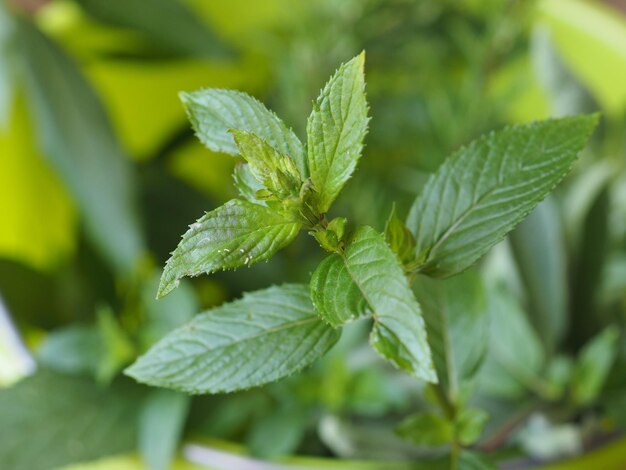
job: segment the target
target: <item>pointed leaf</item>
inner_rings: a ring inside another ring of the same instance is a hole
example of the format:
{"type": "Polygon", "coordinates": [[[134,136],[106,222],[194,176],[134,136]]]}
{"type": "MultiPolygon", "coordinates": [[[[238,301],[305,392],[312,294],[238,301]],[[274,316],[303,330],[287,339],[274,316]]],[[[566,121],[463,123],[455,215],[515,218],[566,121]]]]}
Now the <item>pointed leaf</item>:
{"type": "Polygon", "coordinates": [[[231,130],[233,136],[243,158],[248,162],[250,171],[254,177],[279,199],[298,196],[302,183],[300,175],[292,158],[280,153],[259,137],[252,133],[243,131],[231,130]]]}
{"type": "Polygon", "coordinates": [[[415,284],[415,292],[423,311],[428,333],[429,344],[433,354],[433,359],[439,380],[445,388],[451,400],[455,402],[460,399],[461,389],[475,374],[483,360],[487,345],[489,322],[485,290],[480,278],[473,270],[445,280],[437,280],[422,276],[417,277],[415,284]]]}
{"type": "Polygon", "coordinates": [[[590,134],[597,122],[597,114],[542,121],[522,126],[509,127],[484,136],[453,154],[428,181],[422,193],[416,200],[410,212],[407,224],[416,237],[416,255],[422,263],[420,270],[429,275],[440,277],[450,276],[464,270],[500,240],[540,202],[568,172],[577,155],[584,147],[590,134]]]}
{"type": "Polygon", "coordinates": [[[397,434],[417,445],[431,447],[440,446],[452,443],[454,439],[454,428],[452,423],[444,417],[438,414],[431,412],[426,412],[413,415],[403,420],[396,429],[397,434]]]}
{"type": "Polygon", "coordinates": [[[214,393],[235,391],[272,382],[301,370],[326,352],[339,339],[340,331],[330,327],[317,316],[309,298],[307,287],[302,285],[283,285],[247,294],[241,299],[196,316],[191,322],[168,335],[134,363],[125,373],[142,382],[156,386],[170,388],[191,393],[214,393]]]}
{"type": "Polygon", "coordinates": [[[319,194],[319,212],[326,212],[354,170],[360,157],[368,123],[364,76],[364,52],[349,62],[342,64],[326,85],[315,103],[307,124],[308,146],[308,162],[312,181],[319,194]]]}
{"type": "Polygon", "coordinates": [[[392,249],[398,256],[401,262],[405,263],[409,263],[413,260],[415,251],[415,238],[411,232],[401,220],[397,217],[395,203],[385,226],[385,238],[387,242],[392,249]]]}
{"type": "Polygon", "coordinates": [[[164,270],[159,288],[158,297],[164,296],[177,286],[181,277],[198,275],[202,273],[211,273],[221,269],[235,268],[271,258],[278,250],[290,242],[297,235],[301,224],[287,212],[275,211],[267,207],[240,200],[232,200],[224,205],[208,213],[191,226],[167,263],[164,270]]]}
{"type": "Polygon", "coordinates": [[[266,205],[264,201],[257,198],[256,193],[265,188],[253,175],[249,164],[240,162],[240,163],[236,165],[233,174],[234,183],[241,197],[246,200],[257,204],[266,205]]]}
{"type": "Polygon", "coordinates": [[[263,139],[278,151],[293,158],[303,178],[308,174],[305,159],[303,145],[293,131],[287,127],[283,121],[256,99],[244,93],[232,90],[212,88],[189,93],[181,93],[180,97],[187,111],[190,120],[199,138],[209,149],[238,156],[239,152],[232,135],[228,131],[234,129],[253,133],[263,139]]]}
{"type": "Polygon", "coordinates": [[[396,255],[386,243],[383,236],[370,227],[363,226],[357,229],[347,241],[345,252],[331,255],[320,264],[312,276],[311,285],[311,298],[323,319],[336,326],[363,315],[372,315],[375,322],[370,338],[373,346],[381,355],[399,367],[428,381],[436,381],[420,307],[415,299],[396,255]]]}

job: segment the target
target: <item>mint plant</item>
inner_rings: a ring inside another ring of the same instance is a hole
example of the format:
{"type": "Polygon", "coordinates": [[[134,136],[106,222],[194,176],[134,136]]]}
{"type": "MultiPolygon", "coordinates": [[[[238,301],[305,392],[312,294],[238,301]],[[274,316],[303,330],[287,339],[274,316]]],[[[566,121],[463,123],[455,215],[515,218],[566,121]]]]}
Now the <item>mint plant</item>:
{"type": "MultiPolygon", "coordinates": [[[[584,115],[543,121],[493,132],[458,150],[432,175],[411,208],[405,224],[393,209],[384,232],[368,226],[352,226],[343,216],[328,220],[327,214],[360,160],[369,119],[363,68],[365,57],[363,53],[339,67],[317,98],[307,124],[306,147],[285,123],[251,96],[233,90],[209,89],[180,95],[198,137],[209,149],[243,157],[233,178],[241,196],[206,214],[191,226],[165,266],[158,292],[160,298],[175,289],[181,278],[241,267],[268,260],[304,230],[314,237],[327,254],[312,275],[310,285],[288,284],[263,289],[200,315],[162,339],[125,371],[141,383],[199,394],[229,392],[266,384],[297,372],[325,354],[337,341],[345,324],[358,319],[371,319],[370,344],[381,356],[400,369],[433,385],[452,428],[442,423],[440,440],[466,446],[474,442],[486,417],[481,410],[457,409],[462,400],[462,385],[478,369],[484,350],[486,330],[472,314],[481,308],[480,288],[471,273],[458,278],[459,282],[445,288],[428,278],[445,278],[463,272],[503,238],[564,178],[596,125],[597,115],[584,115]],[[455,300],[456,295],[473,299],[465,304],[455,300]],[[462,328],[478,332],[468,340],[462,328]]],[[[411,437],[441,418],[424,415],[410,418],[401,426],[400,433],[411,437]]]]}

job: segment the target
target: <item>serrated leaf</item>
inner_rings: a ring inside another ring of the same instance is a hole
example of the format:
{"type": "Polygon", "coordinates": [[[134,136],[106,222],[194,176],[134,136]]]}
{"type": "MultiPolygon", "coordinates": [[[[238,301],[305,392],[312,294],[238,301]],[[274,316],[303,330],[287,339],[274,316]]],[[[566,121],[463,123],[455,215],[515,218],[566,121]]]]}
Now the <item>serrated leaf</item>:
{"type": "Polygon", "coordinates": [[[10,388],[0,391],[0,458],[3,470],[43,470],[60,468],[72,463],[91,460],[133,450],[135,446],[137,403],[141,396],[138,392],[138,388],[119,383],[107,388],[103,388],[86,379],[63,375],[40,369],[34,376],[27,378],[10,388]]]}
{"type": "Polygon", "coordinates": [[[444,417],[438,414],[429,412],[413,415],[403,420],[396,430],[399,435],[417,445],[430,447],[450,444],[454,439],[454,428],[451,422],[444,417]]]}
{"type": "Polygon", "coordinates": [[[267,189],[280,199],[298,196],[302,184],[301,177],[291,157],[282,154],[269,145],[266,141],[252,133],[233,129],[231,132],[240,151],[241,155],[248,163],[250,171],[255,178],[267,189]]]}
{"type": "Polygon", "coordinates": [[[482,363],[487,347],[489,324],[488,308],[483,283],[475,271],[469,271],[458,276],[444,280],[435,280],[422,275],[416,279],[414,291],[422,309],[427,328],[429,344],[433,355],[433,360],[440,383],[444,386],[451,401],[457,403],[461,396],[462,387],[473,377],[482,363]]]}
{"type": "Polygon", "coordinates": [[[229,130],[233,129],[250,132],[258,136],[279,152],[293,158],[300,173],[304,178],[308,174],[303,145],[293,131],[287,127],[283,121],[256,99],[244,93],[232,90],[212,88],[189,93],[181,93],[180,97],[187,111],[190,120],[199,138],[209,149],[234,155],[239,155],[239,150],[229,130]]]}
{"type": "Polygon", "coordinates": [[[368,122],[364,75],[364,52],[341,66],[324,87],[315,103],[307,124],[308,162],[312,181],[319,194],[318,209],[322,213],[327,211],[354,170],[361,155],[368,122]]]}
{"type": "Polygon", "coordinates": [[[385,225],[385,238],[388,244],[397,255],[402,263],[405,264],[409,263],[413,260],[415,251],[415,238],[411,232],[401,220],[397,217],[395,203],[385,225]]]}
{"type": "Polygon", "coordinates": [[[309,298],[307,287],[302,285],[282,285],[247,294],[241,299],[196,316],[191,322],[168,335],[135,362],[125,373],[141,382],[191,393],[211,393],[230,392],[261,385],[277,380],[300,370],[325,353],[339,339],[340,331],[332,328],[319,319],[309,298]]]}
{"type": "Polygon", "coordinates": [[[453,154],[428,181],[423,191],[411,208],[407,224],[416,237],[416,256],[421,262],[420,270],[426,274],[438,277],[447,277],[466,269],[503,237],[541,201],[567,173],[597,123],[597,115],[563,118],[510,127],[484,136],[453,154]]]}
{"type": "Polygon", "coordinates": [[[610,326],[589,341],[580,352],[575,365],[572,377],[572,399],[576,405],[587,405],[597,398],[607,378],[617,354],[619,331],[615,326],[610,326]]]}
{"type": "Polygon", "coordinates": [[[158,297],[164,296],[177,286],[181,277],[198,275],[202,273],[211,273],[221,269],[235,268],[269,259],[281,248],[290,242],[297,234],[302,224],[286,211],[280,211],[246,201],[232,200],[224,205],[208,213],[191,226],[165,266],[158,292],[158,297]]]}
{"type": "Polygon", "coordinates": [[[338,254],[333,254],[321,262],[311,279],[311,297],[321,317],[332,325],[338,326],[360,316],[372,315],[375,321],[370,338],[372,346],[384,357],[397,366],[428,381],[436,381],[421,311],[397,258],[385,241],[383,236],[370,227],[364,226],[359,228],[347,239],[345,252],[338,254]]]}
{"type": "Polygon", "coordinates": [[[265,188],[254,176],[248,163],[240,163],[235,166],[233,174],[234,183],[241,197],[246,200],[257,204],[266,205],[264,201],[257,198],[257,192],[265,188]]]}
{"type": "Polygon", "coordinates": [[[188,412],[191,400],[189,396],[168,390],[154,390],[146,398],[140,410],[139,417],[138,448],[147,469],[152,470],[168,470],[175,455],[188,412]]]}

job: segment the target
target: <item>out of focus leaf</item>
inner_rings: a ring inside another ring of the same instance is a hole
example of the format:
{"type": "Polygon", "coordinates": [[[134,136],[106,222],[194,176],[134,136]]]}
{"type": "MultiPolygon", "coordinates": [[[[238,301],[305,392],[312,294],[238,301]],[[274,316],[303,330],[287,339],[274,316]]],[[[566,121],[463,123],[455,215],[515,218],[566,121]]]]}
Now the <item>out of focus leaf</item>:
{"type": "Polygon", "coordinates": [[[549,198],[536,207],[534,211],[511,233],[510,244],[527,293],[529,318],[547,351],[552,352],[556,350],[566,331],[568,318],[567,304],[568,300],[567,258],[565,247],[565,235],[562,227],[560,214],[556,202],[549,198]]]}
{"type": "Polygon", "coordinates": [[[137,389],[129,384],[116,384],[106,389],[97,386],[89,380],[56,374],[42,369],[33,376],[6,390],[0,391],[0,436],[0,458],[3,470],[43,470],[56,468],[77,462],[91,460],[132,450],[135,445],[135,425],[139,395],[137,389]]]}
{"type": "Polygon", "coordinates": [[[274,458],[286,455],[294,454],[303,437],[306,430],[306,409],[292,406],[282,406],[276,410],[273,410],[267,415],[258,420],[251,428],[246,438],[246,442],[253,455],[263,458],[274,458]]]}
{"type": "Polygon", "coordinates": [[[489,415],[483,410],[475,408],[469,408],[461,411],[455,422],[455,430],[459,442],[465,446],[469,446],[475,443],[480,437],[489,415]]]}
{"type": "Polygon", "coordinates": [[[50,159],[68,187],[80,209],[88,234],[115,269],[122,273],[130,273],[144,249],[144,243],[135,215],[132,175],[128,164],[111,128],[101,104],[88,83],[65,54],[30,23],[21,19],[18,30],[20,45],[26,71],[25,82],[41,148],[50,159]]]}
{"type": "Polygon", "coordinates": [[[501,288],[492,288],[488,292],[490,315],[489,344],[488,351],[485,361],[478,375],[478,390],[488,395],[505,398],[517,399],[524,395],[529,389],[534,390],[537,378],[543,366],[544,354],[541,343],[527,320],[525,315],[517,301],[509,292],[501,288]]]}
{"type": "Polygon", "coordinates": [[[17,260],[39,269],[50,269],[74,250],[75,242],[75,215],[74,208],[63,186],[36,147],[28,116],[22,100],[18,99],[15,103],[8,128],[0,131],[0,214],[0,256],[17,260]]]}
{"type": "Polygon", "coordinates": [[[12,20],[4,10],[4,6],[0,3],[0,132],[5,128],[12,106],[12,101],[14,93],[14,80],[11,56],[13,52],[14,46],[13,42],[14,38],[14,26],[12,20]]]}
{"type": "Polygon", "coordinates": [[[139,415],[138,443],[143,462],[149,470],[168,470],[175,455],[185,422],[191,398],[187,395],[166,390],[153,390],[145,399],[139,415]]]}
{"type": "Polygon", "coordinates": [[[616,327],[611,326],[595,337],[581,350],[574,369],[572,379],[572,388],[571,392],[573,402],[579,405],[588,405],[596,399],[604,384],[615,359],[617,352],[619,332],[616,327]]]}
{"type": "Polygon", "coordinates": [[[539,18],[545,21],[551,30],[558,49],[569,66],[576,73],[607,111],[612,114],[620,114],[626,105],[626,82],[620,78],[626,75],[626,21],[622,15],[609,6],[600,2],[589,2],[582,0],[573,0],[565,2],[558,0],[543,0],[538,3],[539,18]]]}
{"type": "Polygon", "coordinates": [[[184,2],[177,0],[151,0],[149,7],[141,0],[127,0],[123,2],[113,2],[105,0],[78,0],[86,12],[98,20],[113,25],[131,29],[146,34],[151,40],[167,50],[190,55],[210,58],[215,57],[223,58],[230,56],[232,52],[228,46],[224,43],[210,30],[208,25],[200,20],[196,14],[186,6],[184,2]]]}
{"type": "Polygon", "coordinates": [[[518,437],[519,442],[527,453],[534,458],[544,460],[551,460],[566,457],[570,457],[581,453],[583,444],[581,430],[574,425],[569,423],[560,425],[549,422],[545,416],[538,414],[532,414],[524,428],[520,430],[518,437]]]}
{"type": "Polygon", "coordinates": [[[142,289],[142,304],[145,316],[143,325],[140,332],[142,347],[147,349],[167,334],[188,321],[199,311],[199,304],[194,291],[187,282],[182,282],[179,288],[163,299],[156,300],[155,295],[157,291],[159,282],[158,276],[154,276],[142,289]]]}
{"type": "Polygon", "coordinates": [[[433,359],[439,380],[454,403],[461,398],[461,391],[474,376],[483,360],[488,345],[489,320],[485,289],[478,274],[472,270],[465,273],[446,280],[436,280],[420,275],[416,280],[414,290],[423,310],[428,333],[428,339],[433,355],[433,359]]]}
{"type": "Polygon", "coordinates": [[[451,422],[441,415],[433,413],[422,413],[406,418],[398,427],[396,431],[399,435],[419,446],[439,446],[452,443],[454,439],[454,428],[451,422]]]}

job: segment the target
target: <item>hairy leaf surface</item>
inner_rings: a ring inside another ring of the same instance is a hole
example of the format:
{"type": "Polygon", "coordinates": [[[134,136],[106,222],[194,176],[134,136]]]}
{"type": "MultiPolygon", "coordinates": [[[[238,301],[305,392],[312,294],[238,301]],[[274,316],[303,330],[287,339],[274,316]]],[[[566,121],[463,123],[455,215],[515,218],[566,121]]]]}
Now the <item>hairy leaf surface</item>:
{"type": "Polygon", "coordinates": [[[191,226],[165,266],[158,292],[159,297],[164,296],[177,286],[181,277],[198,275],[202,273],[211,273],[221,269],[235,268],[271,258],[274,253],[287,244],[296,236],[300,228],[300,224],[289,212],[275,211],[261,205],[235,199],[208,213],[191,226]]]}
{"type": "Polygon", "coordinates": [[[318,312],[324,320],[335,326],[341,325],[352,319],[365,315],[372,315],[375,322],[370,338],[373,346],[381,355],[399,367],[428,381],[436,381],[420,307],[415,298],[396,255],[386,243],[383,236],[370,227],[364,226],[358,228],[349,239],[344,253],[331,255],[322,262],[313,274],[311,282],[311,296],[318,312]]]}
{"type": "Polygon", "coordinates": [[[310,300],[307,287],[302,285],[283,285],[247,294],[241,299],[196,316],[190,323],[174,331],[159,342],[127,370],[127,374],[144,383],[194,393],[209,393],[230,392],[268,383],[297,372],[325,353],[339,339],[340,331],[329,326],[318,317],[310,300]]]}
{"type": "Polygon", "coordinates": [[[199,138],[209,149],[234,155],[239,155],[239,150],[229,130],[233,129],[250,132],[260,137],[282,154],[292,157],[303,177],[308,174],[307,170],[303,145],[293,131],[279,118],[256,99],[242,92],[224,89],[211,88],[193,92],[186,92],[179,94],[186,109],[190,120],[199,138]]]}
{"type": "Polygon", "coordinates": [[[342,64],[335,74],[324,87],[315,103],[307,124],[308,152],[308,162],[312,181],[319,194],[319,212],[326,212],[352,174],[360,157],[367,128],[367,104],[365,95],[364,66],[364,52],[349,62],[342,64]]]}
{"type": "Polygon", "coordinates": [[[484,136],[462,148],[449,158],[430,179],[411,209],[407,224],[416,237],[416,254],[421,263],[421,271],[432,276],[441,277],[451,276],[467,268],[490,248],[499,241],[543,199],[565,175],[584,146],[597,121],[596,115],[563,118],[510,127],[484,136]]]}

